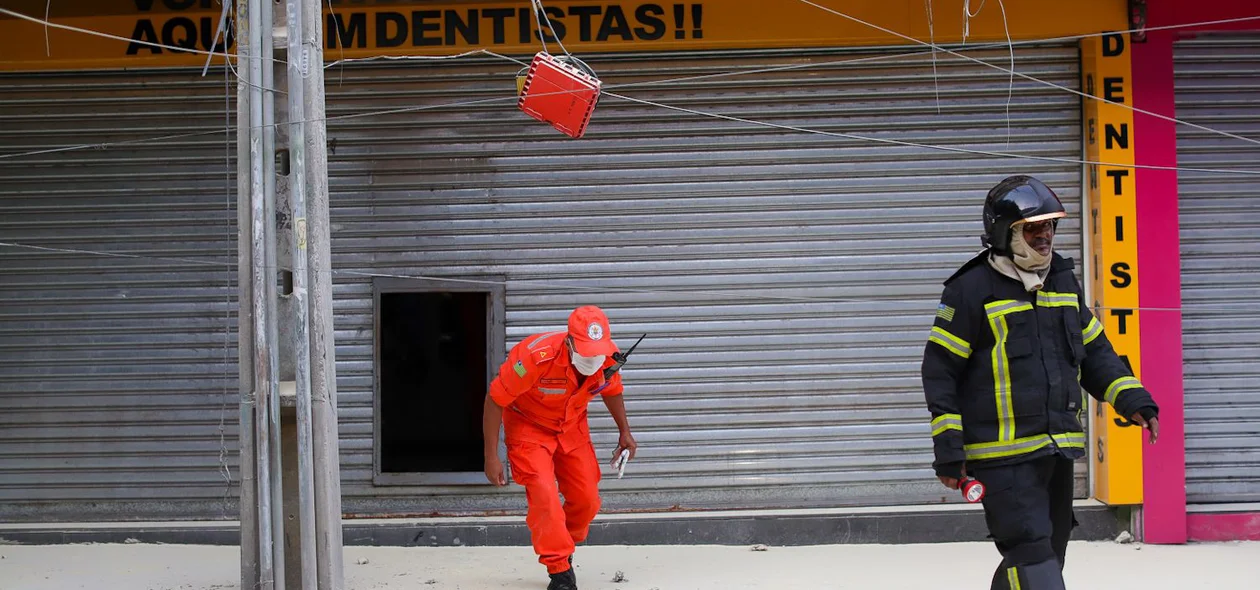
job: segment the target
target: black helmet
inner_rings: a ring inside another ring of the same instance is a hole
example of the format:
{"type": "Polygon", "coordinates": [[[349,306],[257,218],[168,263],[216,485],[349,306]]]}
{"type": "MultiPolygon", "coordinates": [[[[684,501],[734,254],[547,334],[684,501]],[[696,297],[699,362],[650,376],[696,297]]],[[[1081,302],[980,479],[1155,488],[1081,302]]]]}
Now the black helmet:
{"type": "Polygon", "coordinates": [[[1012,225],[1019,222],[1033,222],[1058,219],[1066,216],[1066,211],[1056,194],[1042,182],[1029,176],[1018,175],[1006,178],[991,189],[986,198],[983,215],[985,233],[982,237],[982,244],[1000,254],[1008,254],[1012,225]]]}

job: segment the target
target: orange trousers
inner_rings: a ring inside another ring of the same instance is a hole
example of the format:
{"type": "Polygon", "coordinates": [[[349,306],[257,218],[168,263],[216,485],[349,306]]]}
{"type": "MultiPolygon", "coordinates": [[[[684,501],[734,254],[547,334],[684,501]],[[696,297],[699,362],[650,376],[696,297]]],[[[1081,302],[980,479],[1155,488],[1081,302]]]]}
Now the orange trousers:
{"type": "Polygon", "coordinates": [[[598,512],[601,504],[598,488],[601,475],[593,444],[588,441],[566,452],[555,439],[544,443],[531,441],[508,442],[508,456],[514,481],[525,487],[528,506],[526,522],[531,534],[532,543],[541,563],[546,567],[549,573],[560,573],[570,568],[568,560],[575,550],[576,544],[585,541],[589,533],[590,524],[598,512]],[[560,500],[560,493],[564,496],[563,505],[560,500]]]}

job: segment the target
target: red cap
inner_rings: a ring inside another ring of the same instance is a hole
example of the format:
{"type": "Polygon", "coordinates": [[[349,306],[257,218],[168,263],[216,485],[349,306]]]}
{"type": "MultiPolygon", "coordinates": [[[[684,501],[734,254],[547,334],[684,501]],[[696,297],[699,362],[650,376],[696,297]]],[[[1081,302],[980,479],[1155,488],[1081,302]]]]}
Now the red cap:
{"type": "Polygon", "coordinates": [[[568,323],[568,333],[572,340],[577,353],[582,356],[609,356],[618,350],[611,337],[611,332],[607,317],[601,309],[595,306],[583,306],[578,308],[570,315],[568,323]]]}

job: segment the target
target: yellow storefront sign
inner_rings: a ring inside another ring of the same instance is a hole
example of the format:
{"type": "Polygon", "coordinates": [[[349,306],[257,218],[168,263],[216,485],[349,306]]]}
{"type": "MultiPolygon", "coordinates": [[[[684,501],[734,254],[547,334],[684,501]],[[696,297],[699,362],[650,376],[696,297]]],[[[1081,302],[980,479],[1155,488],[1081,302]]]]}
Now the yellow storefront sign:
{"type": "MultiPolygon", "coordinates": [[[[795,0],[716,0],[685,2],[635,1],[544,1],[551,26],[538,27],[528,1],[502,2],[332,0],[325,16],[325,54],[328,59],[385,55],[450,55],[478,48],[513,54],[533,54],[547,41],[555,53],[557,39],[573,52],[694,50],[748,48],[827,47],[867,45],[910,45],[906,40],[795,0]]],[[[215,0],[61,0],[52,4],[51,22],[97,31],[117,38],[106,38],[52,28],[8,16],[0,16],[0,70],[119,68],[202,65],[206,57],[189,51],[234,52],[234,39],[218,37],[221,5],[215,0]]],[[[1048,38],[1126,28],[1125,0],[1059,0],[1055,2],[1007,2],[1006,18],[1013,40],[1048,38]]],[[[935,0],[930,28],[926,4],[917,0],[821,0],[816,3],[917,39],[951,43],[963,40],[963,0],[935,0]]],[[[994,2],[968,23],[968,42],[1002,41],[1007,37],[1003,16],[994,2]]],[[[3,7],[42,20],[47,4],[45,0],[13,0],[3,7]]]]}
{"type": "MultiPolygon", "coordinates": [[[[1092,209],[1088,218],[1093,244],[1093,291],[1096,313],[1116,351],[1140,380],[1141,375],[1140,324],[1138,289],[1136,205],[1138,189],[1133,168],[1120,166],[1089,165],[1087,169],[1089,198],[1092,209]]],[[[1115,421],[1119,417],[1110,406],[1095,402],[1090,423],[1095,465],[1094,491],[1097,499],[1110,504],[1140,504],[1143,496],[1143,462],[1140,427],[1120,427],[1115,421]]],[[[1088,94],[1122,105],[1133,105],[1133,93],[1129,35],[1118,34],[1084,40],[1081,44],[1083,87],[1088,94]]],[[[1134,163],[1133,111],[1125,107],[1096,100],[1085,100],[1086,156],[1091,161],[1130,165],[1134,163]]]]}

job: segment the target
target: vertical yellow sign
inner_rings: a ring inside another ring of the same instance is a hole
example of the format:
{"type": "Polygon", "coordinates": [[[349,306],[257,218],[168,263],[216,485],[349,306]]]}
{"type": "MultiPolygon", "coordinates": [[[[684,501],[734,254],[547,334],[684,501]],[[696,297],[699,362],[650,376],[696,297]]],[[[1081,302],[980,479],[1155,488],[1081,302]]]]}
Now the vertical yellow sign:
{"type": "MultiPolygon", "coordinates": [[[[1087,165],[1088,191],[1092,207],[1087,221],[1092,235],[1093,307],[1116,351],[1140,380],[1140,321],[1138,287],[1135,172],[1130,166],[1134,163],[1133,111],[1120,105],[1133,106],[1133,93],[1129,34],[1114,34],[1081,41],[1083,83],[1085,91],[1093,97],[1085,100],[1086,159],[1097,163],[1087,165]]],[[[1110,406],[1095,401],[1091,415],[1091,437],[1093,449],[1095,497],[1109,505],[1142,503],[1142,453],[1140,428],[1119,426],[1114,420],[1118,417],[1110,406]]]]}

